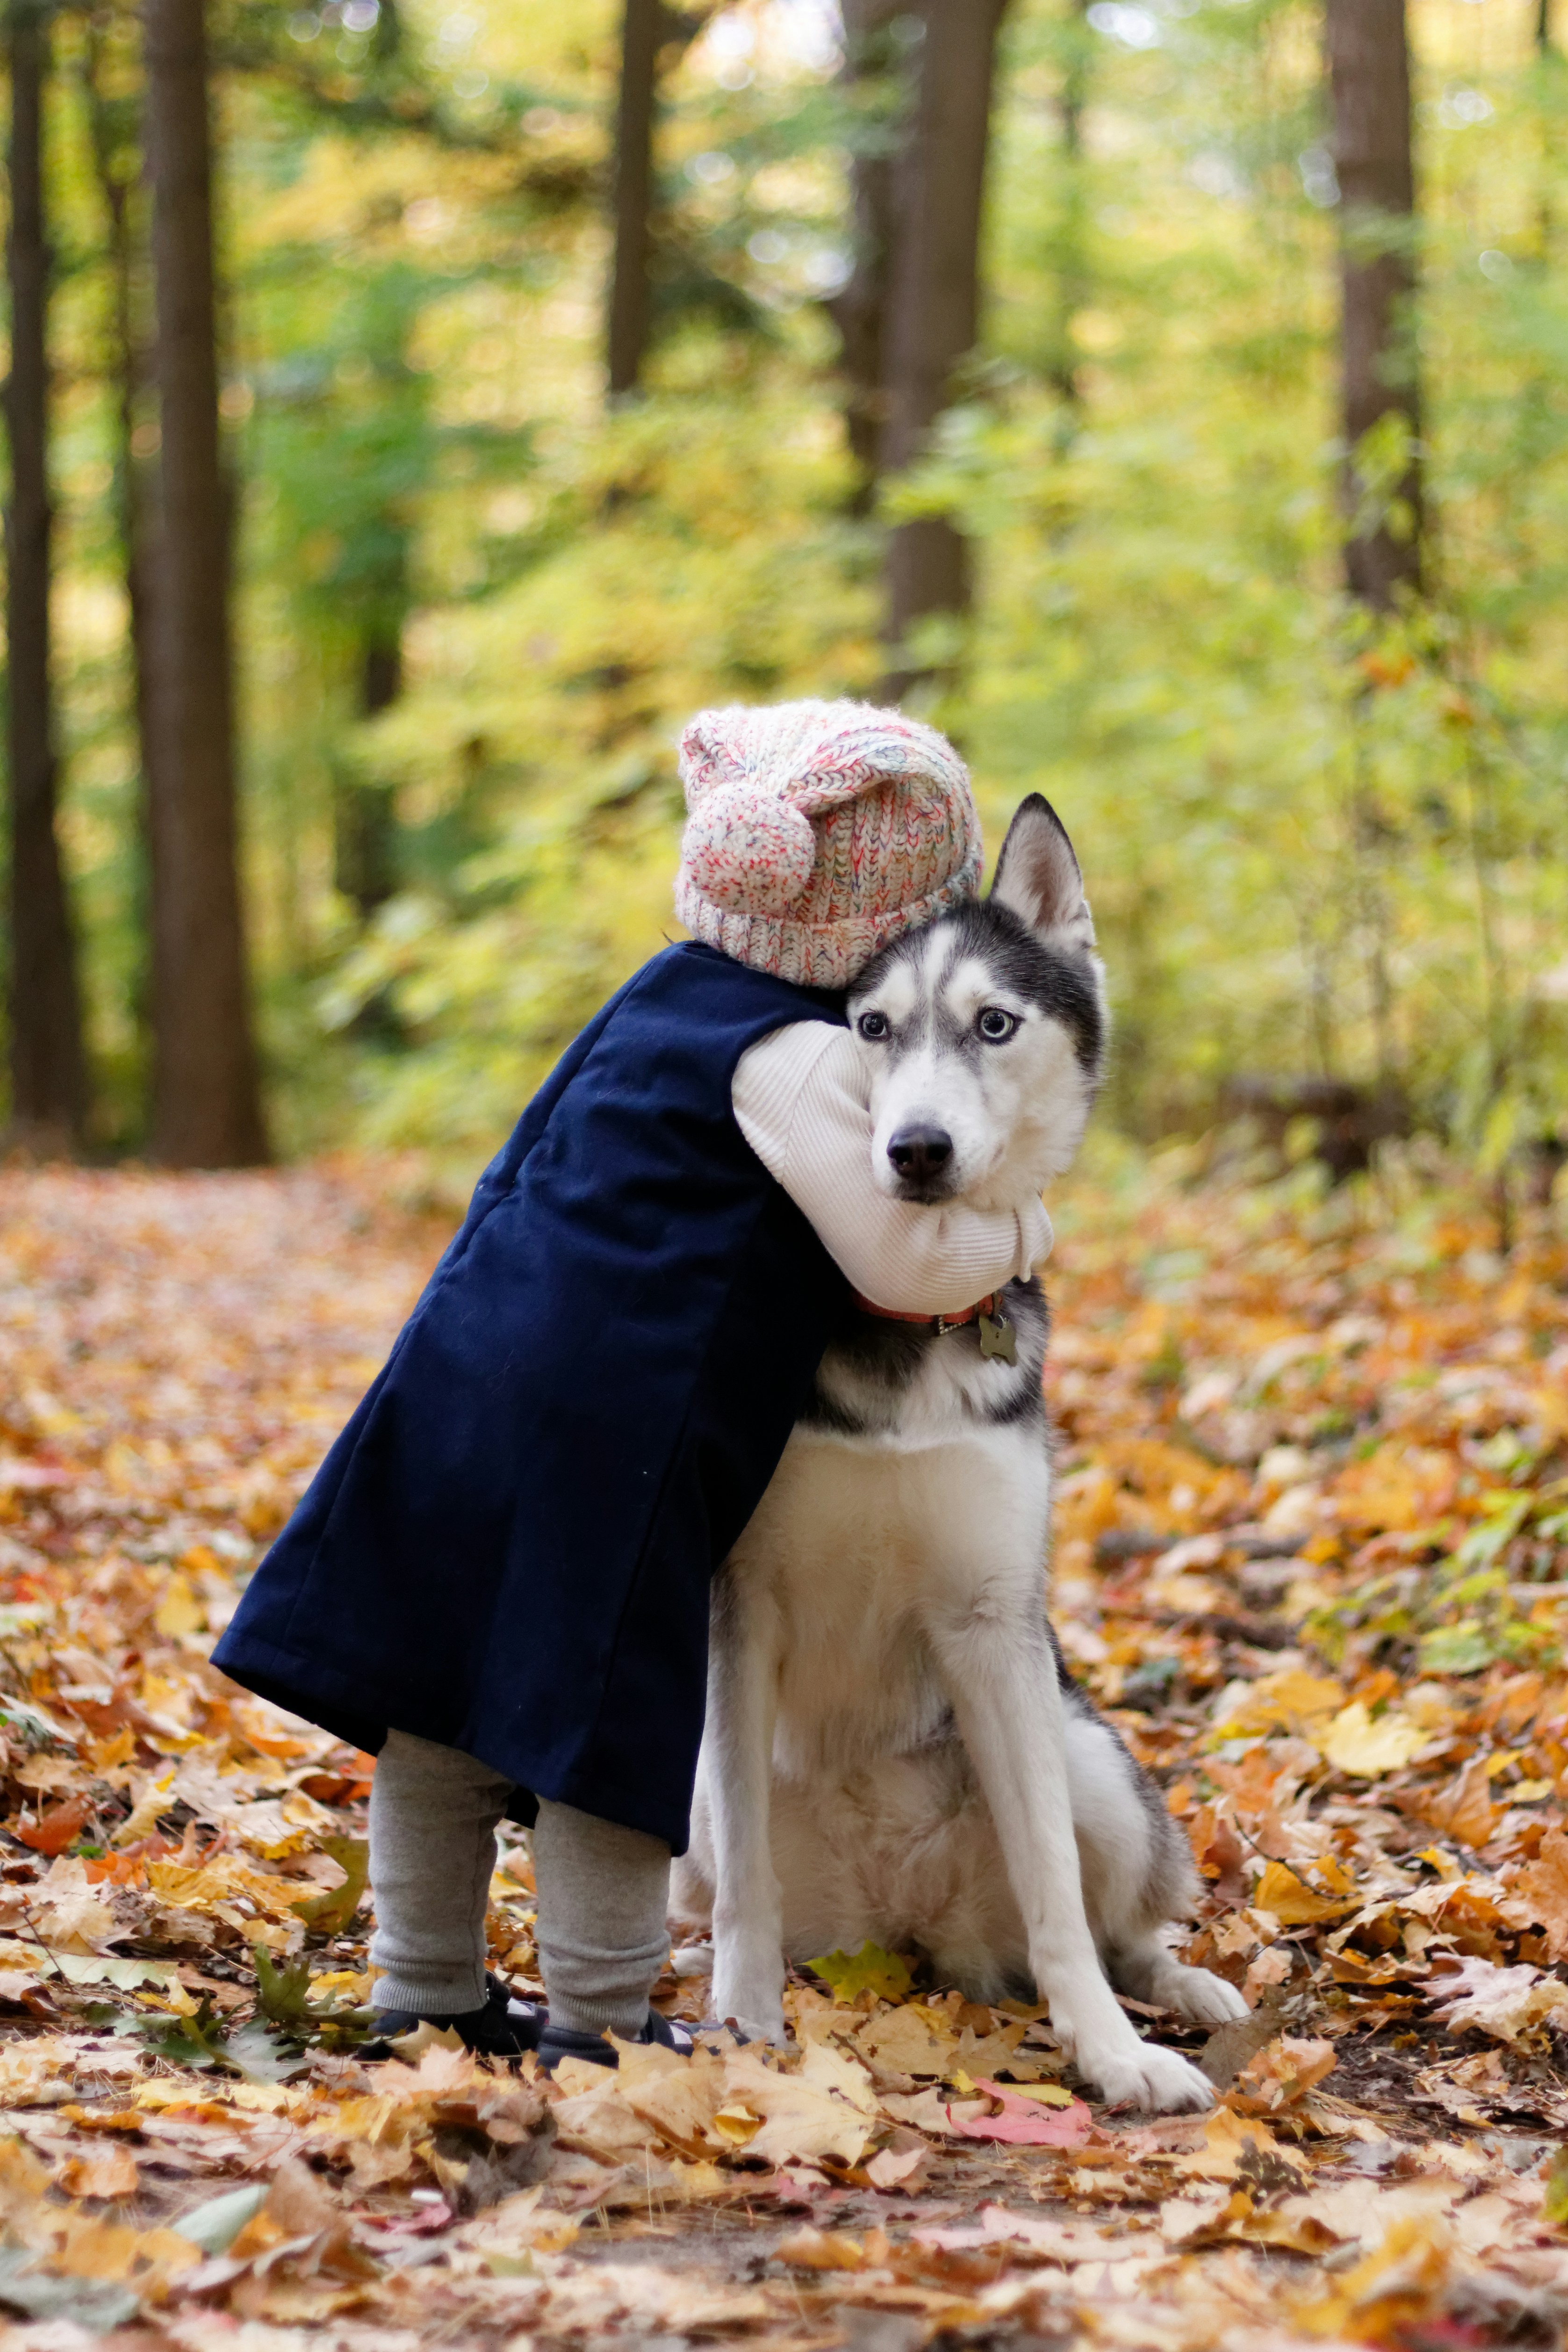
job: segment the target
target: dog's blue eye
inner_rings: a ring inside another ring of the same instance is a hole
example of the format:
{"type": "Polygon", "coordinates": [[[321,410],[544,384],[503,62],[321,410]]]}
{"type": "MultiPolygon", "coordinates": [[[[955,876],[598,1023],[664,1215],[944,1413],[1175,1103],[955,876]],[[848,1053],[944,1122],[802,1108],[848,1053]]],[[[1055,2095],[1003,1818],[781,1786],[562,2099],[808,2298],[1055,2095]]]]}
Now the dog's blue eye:
{"type": "Polygon", "coordinates": [[[888,1022],[884,1013],[872,1010],[860,1016],[857,1025],[860,1035],[866,1040],[878,1041],[884,1039],[888,1034],[888,1022]]]}
{"type": "Polygon", "coordinates": [[[1001,1008],[990,1007],[982,1011],[978,1017],[978,1028],[982,1036],[991,1042],[999,1042],[1010,1036],[1019,1025],[1017,1017],[1001,1008]]]}

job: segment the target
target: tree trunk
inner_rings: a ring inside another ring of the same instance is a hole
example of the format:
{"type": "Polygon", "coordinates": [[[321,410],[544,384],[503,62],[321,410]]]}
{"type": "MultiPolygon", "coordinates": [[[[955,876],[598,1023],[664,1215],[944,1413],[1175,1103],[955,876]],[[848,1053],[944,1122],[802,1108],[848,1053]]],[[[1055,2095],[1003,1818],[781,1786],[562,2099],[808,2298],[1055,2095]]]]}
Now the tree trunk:
{"type": "Polygon", "coordinates": [[[10,775],[10,1045],[13,1122],[18,1135],[58,1150],[80,1140],[86,1122],[87,1084],[74,941],[56,829],[57,787],[50,653],[51,509],[47,471],[48,375],[47,322],[49,265],[43,211],[43,93],[49,63],[48,38],[37,0],[11,0],[8,31],[12,116],[9,163],[11,214],[7,261],[11,310],[11,365],[5,394],[12,467],[11,500],[6,518],[9,772],[10,775]]]}
{"type": "MultiPolygon", "coordinates": [[[[152,653],[151,611],[155,568],[151,552],[153,520],[145,459],[135,449],[135,427],[148,383],[148,354],[137,303],[138,238],[132,215],[132,180],[119,168],[124,141],[116,101],[110,94],[112,63],[106,51],[102,20],[91,14],[85,19],[80,68],[94,171],[106,217],[110,269],[110,314],[115,404],[115,498],[127,600],[132,693],[139,772],[135,916],[138,935],[145,940],[152,929],[149,864],[152,824],[150,774],[157,743],[151,705],[152,653]]],[[[146,1058],[151,1061],[152,1011],[150,973],[143,964],[134,984],[136,1024],[146,1058]]]]}
{"type": "Polygon", "coordinates": [[[1421,487],[1418,457],[1419,412],[1412,308],[1416,282],[1410,81],[1404,0],[1326,0],[1327,48],[1341,205],[1343,425],[1346,447],[1344,491],[1348,518],[1344,575],[1351,593],[1376,611],[1391,609],[1400,592],[1420,589],[1421,487]],[[1405,459],[1392,483],[1375,467],[1370,479],[1363,438],[1390,416],[1399,421],[1405,459]]]}
{"type": "MultiPolygon", "coordinates": [[[[391,788],[343,777],[334,795],[334,879],[338,889],[353,902],[361,920],[367,922],[394,894],[398,886],[395,809],[391,788]]],[[[392,706],[401,695],[402,680],[402,638],[391,633],[370,641],[363,651],[361,684],[361,715],[369,719],[392,706]]]]}
{"type": "MultiPolygon", "coordinates": [[[[893,173],[894,234],[887,313],[885,410],[879,459],[884,477],[910,467],[926,452],[932,425],[950,399],[954,370],[976,344],[978,313],[978,246],[997,39],[1007,0],[924,0],[917,101],[911,133],[896,157],[893,173]]],[[[885,567],[887,599],[886,635],[894,660],[883,690],[897,698],[921,675],[902,655],[907,631],[925,615],[966,611],[971,592],[967,542],[950,519],[934,515],[898,524],[890,535],[885,567]]]]}
{"type": "Polygon", "coordinates": [[[229,608],[229,502],[219,445],[206,47],[202,0],[145,0],[147,165],[153,194],[152,243],[157,307],[155,372],[161,415],[162,525],[153,620],[152,809],[154,1054],[152,1144],[156,1157],[177,1167],[251,1165],[267,1156],[252,1038],[239,883],[229,608]]]}
{"type": "Polygon", "coordinates": [[[1085,257],[1085,205],[1082,178],[1082,120],[1087,96],[1090,46],[1093,37],[1087,22],[1088,0],[1070,0],[1067,31],[1070,47],[1065,64],[1061,100],[1063,200],[1057,233],[1057,313],[1051,378],[1070,413],[1077,410],[1082,400],[1074,326],[1087,298],[1088,273],[1085,257]]]}
{"type": "MultiPolygon", "coordinates": [[[[851,217],[854,266],[848,282],[828,305],[841,338],[840,370],[846,383],[845,430],[856,473],[849,510],[862,517],[871,511],[874,499],[885,405],[883,394],[886,314],[894,233],[894,123],[867,121],[861,124],[862,143],[855,149],[851,168],[851,217]]],[[[845,39],[844,79],[852,86],[891,82],[903,64],[903,52],[893,31],[903,0],[841,0],[845,39]]]]}
{"type": "Polygon", "coordinates": [[[637,391],[649,338],[651,310],[650,268],[653,191],[653,138],[658,54],[664,30],[664,0],[625,0],[613,172],[613,257],[607,336],[608,390],[612,400],[637,391]]]}

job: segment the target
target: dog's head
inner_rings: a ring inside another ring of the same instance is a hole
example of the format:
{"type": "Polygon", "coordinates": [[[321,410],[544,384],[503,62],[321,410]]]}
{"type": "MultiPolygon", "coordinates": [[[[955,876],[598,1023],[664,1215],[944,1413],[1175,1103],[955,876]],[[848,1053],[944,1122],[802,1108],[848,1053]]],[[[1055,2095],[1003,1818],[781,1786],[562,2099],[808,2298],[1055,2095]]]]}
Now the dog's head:
{"type": "Polygon", "coordinates": [[[1062,824],[1044,798],[1031,794],[1019,808],[1007,835],[990,893],[902,938],[873,959],[849,992],[848,1016],[871,1075],[873,1171],[882,1188],[894,1197],[930,1204],[962,1196],[977,1206],[1013,1205],[1068,1166],[1076,1153],[1100,1078],[1106,1025],[1102,972],[1078,861],[1062,824]]]}

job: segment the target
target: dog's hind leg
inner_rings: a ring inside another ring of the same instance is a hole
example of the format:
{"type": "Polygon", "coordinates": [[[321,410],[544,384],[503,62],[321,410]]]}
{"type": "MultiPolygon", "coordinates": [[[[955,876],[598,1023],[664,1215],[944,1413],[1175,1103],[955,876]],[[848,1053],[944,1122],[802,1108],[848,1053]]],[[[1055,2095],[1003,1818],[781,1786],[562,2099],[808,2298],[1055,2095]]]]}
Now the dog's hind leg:
{"type": "Polygon", "coordinates": [[[1065,1693],[1065,1733],[1071,1804],[1088,1916],[1103,1961],[1115,1987],[1132,1998],[1171,2010],[1186,2021],[1212,2027],[1246,2013],[1246,2003],[1234,1987],[1208,1970],[1183,1965],[1167,1950],[1159,1933],[1168,1921],[1191,1915],[1199,1896],[1197,1877],[1185,1840],[1161,1801],[1160,1792],[1082,1692],[1070,1685],[1065,1693]]]}
{"type": "Polygon", "coordinates": [[[770,1591],[732,1562],[715,1581],[712,1607],[708,1690],[706,1789],[712,1843],[713,2011],[721,2020],[732,2019],[753,2038],[780,2043],[786,2039],[782,2000],[784,1972],[781,1891],[770,1852],[770,1788],[781,1633],[777,1604],[770,1591]]]}
{"type": "Polygon", "coordinates": [[[673,1861],[668,1916],[672,1929],[709,1927],[712,1922],[715,1873],[711,1806],[708,1792],[708,1769],[711,1759],[711,1738],[705,1733],[694,1787],[689,1843],[686,1853],[673,1861]]]}
{"type": "Polygon", "coordinates": [[[1103,1970],[1087,1917],[1071,1815],[1061,1692],[1032,1582],[970,1559],[953,1577],[948,1605],[934,1611],[927,1630],[953,1698],[957,1725],[993,1814],[1026,1933],[1030,1969],[1062,2048],[1110,2102],[1157,2111],[1192,2110],[1212,2105],[1214,2092],[1206,2079],[1179,2054],[1143,2042],[1118,2004],[1103,1970]]]}

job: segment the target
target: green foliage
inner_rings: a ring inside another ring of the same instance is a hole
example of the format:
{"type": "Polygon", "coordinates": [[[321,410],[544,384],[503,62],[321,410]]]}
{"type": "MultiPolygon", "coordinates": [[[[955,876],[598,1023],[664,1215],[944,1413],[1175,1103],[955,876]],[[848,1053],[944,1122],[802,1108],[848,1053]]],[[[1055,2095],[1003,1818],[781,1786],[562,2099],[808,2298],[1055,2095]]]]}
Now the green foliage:
{"type": "MultiPolygon", "coordinates": [[[[1020,0],[1011,17],[994,131],[985,336],[925,466],[857,518],[825,304],[848,270],[847,158],[885,146],[904,99],[900,58],[848,87],[806,12],[745,0],[666,53],[655,240],[656,344],[643,400],[607,415],[598,364],[617,12],[610,3],[287,7],[271,0],[221,25],[224,244],[232,292],[224,407],[237,475],[249,909],[273,1088],[287,1144],[432,1145],[471,1166],[598,1001],[667,935],[680,813],[674,750],[682,719],[706,701],[872,691],[880,672],[878,557],[888,520],[951,512],[977,543],[977,610],[930,633],[957,680],[931,704],[971,757],[991,843],[1022,792],[1046,791],[1080,845],[1118,1016],[1112,1111],[1135,1133],[1207,1124],[1228,1076],[1331,1075],[1391,1085],[1490,1170],[1560,1127],[1568,1021],[1560,911],[1568,861],[1563,618],[1568,575],[1568,61],[1536,55],[1523,16],[1416,0],[1423,454],[1431,513],[1427,600],[1380,627],[1345,605],[1338,577],[1334,229],[1315,11],[1305,0],[1197,0],[1084,15],[1061,0],[1020,0]]],[[[56,130],[68,846],[85,937],[105,1141],[134,1141],[144,1063],[141,866],[118,540],[108,228],[80,103],[81,24],[62,18],[56,130]]],[[[139,89],[133,20],[124,6],[101,20],[115,168],[134,190],[139,89]]],[[[1392,425],[1355,454],[1364,499],[1394,498],[1408,455],[1392,425]]]]}

